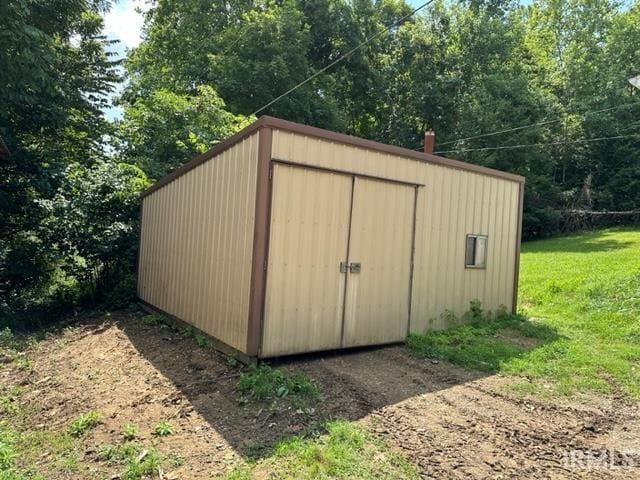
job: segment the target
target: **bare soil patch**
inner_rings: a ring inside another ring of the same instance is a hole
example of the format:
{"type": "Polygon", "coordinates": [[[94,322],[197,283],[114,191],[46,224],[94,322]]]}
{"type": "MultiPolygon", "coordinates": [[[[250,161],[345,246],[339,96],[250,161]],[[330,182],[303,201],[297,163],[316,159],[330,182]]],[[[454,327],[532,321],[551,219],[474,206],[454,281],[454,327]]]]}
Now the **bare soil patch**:
{"type": "MultiPolygon", "coordinates": [[[[39,343],[28,355],[35,361],[31,369],[20,369],[10,363],[2,366],[0,382],[5,389],[20,384],[25,389],[19,400],[33,407],[32,428],[66,428],[79,414],[93,410],[103,413],[102,423],[87,433],[82,463],[92,465],[91,476],[110,479],[118,469],[97,459],[99,446],[122,441],[122,426],[129,421],[137,426],[142,441],[156,446],[160,452],[178,456],[184,461],[165,474],[166,479],[192,479],[218,477],[243,458],[265,455],[277,440],[317,429],[323,420],[341,418],[360,422],[410,459],[424,478],[640,478],[640,407],[620,394],[607,397],[593,396],[561,401],[524,398],[508,392],[513,379],[468,371],[445,362],[416,358],[400,346],[281,359],[274,366],[302,371],[318,384],[323,399],[309,413],[283,404],[272,405],[258,402],[241,403],[237,388],[239,369],[221,355],[198,347],[193,338],[185,338],[167,328],[143,325],[137,313],[120,312],[112,315],[89,318],[39,343]],[[154,424],[167,420],[174,428],[174,433],[165,437],[153,436],[154,424]],[[636,469],[625,466],[635,462],[636,469]]],[[[34,466],[48,478],[87,478],[88,470],[60,473],[51,469],[46,451],[34,466]]]]}

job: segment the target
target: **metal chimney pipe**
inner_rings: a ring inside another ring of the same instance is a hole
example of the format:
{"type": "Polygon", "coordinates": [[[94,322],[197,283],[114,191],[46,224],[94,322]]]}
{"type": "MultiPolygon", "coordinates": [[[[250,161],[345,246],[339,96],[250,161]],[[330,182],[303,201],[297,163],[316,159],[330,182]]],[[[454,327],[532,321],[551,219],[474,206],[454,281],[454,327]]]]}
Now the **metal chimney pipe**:
{"type": "Polygon", "coordinates": [[[428,129],[430,130],[425,131],[424,144],[424,150],[425,154],[433,154],[435,143],[435,133],[432,129],[428,129]]]}

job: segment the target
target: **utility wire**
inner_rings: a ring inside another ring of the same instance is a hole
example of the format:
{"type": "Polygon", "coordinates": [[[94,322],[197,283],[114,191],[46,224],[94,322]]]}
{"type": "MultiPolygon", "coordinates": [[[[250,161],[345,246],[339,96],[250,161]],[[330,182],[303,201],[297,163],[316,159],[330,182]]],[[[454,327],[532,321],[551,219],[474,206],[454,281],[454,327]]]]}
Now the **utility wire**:
{"type": "Polygon", "coordinates": [[[562,142],[537,143],[531,144],[510,145],[493,147],[468,148],[445,150],[434,152],[436,154],[455,152],[485,151],[496,150],[512,149],[532,147],[537,147],[553,145],[559,145],[581,143],[601,141],[636,137],[640,138],[640,134],[632,134],[628,135],[622,135],[606,137],[600,137],[596,138],[562,142]]]}
{"type": "Polygon", "coordinates": [[[255,111],[251,114],[254,116],[283,98],[315,78],[322,73],[348,57],[361,48],[376,38],[389,31],[405,20],[435,1],[436,0],[428,0],[428,1],[419,6],[409,13],[387,26],[382,30],[365,39],[362,43],[353,48],[346,53],[313,74],[271,101],[255,111]]]}
{"type": "MultiPolygon", "coordinates": [[[[566,117],[560,117],[553,119],[539,122],[527,125],[490,132],[485,134],[481,134],[463,138],[440,143],[440,145],[447,145],[453,143],[496,135],[520,130],[555,123],[561,121],[566,117]]],[[[632,102],[629,103],[603,109],[576,113],[579,115],[590,115],[624,108],[635,105],[640,105],[640,102],[632,102]]]]}

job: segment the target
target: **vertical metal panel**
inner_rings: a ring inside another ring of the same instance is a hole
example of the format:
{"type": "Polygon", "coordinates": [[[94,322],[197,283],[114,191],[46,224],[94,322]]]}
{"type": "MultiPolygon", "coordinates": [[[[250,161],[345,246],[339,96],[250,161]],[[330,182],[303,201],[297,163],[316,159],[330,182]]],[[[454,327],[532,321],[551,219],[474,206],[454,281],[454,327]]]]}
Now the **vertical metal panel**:
{"type": "Polygon", "coordinates": [[[242,352],[246,350],[251,268],[253,245],[258,136],[257,132],[146,196],[143,201],[140,255],[139,295],[142,300],[199,328],[242,352]]]}
{"type": "Polygon", "coordinates": [[[345,309],[343,346],[369,345],[402,341],[406,336],[409,318],[409,296],[415,191],[414,187],[373,180],[356,178],[354,187],[348,261],[361,263],[360,273],[347,273],[346,305],[345,309]]]}
{"type": "Polygon", "coordinates": [[[518,236],[518,182],[451,167],[421,162],[413,159],[276,129],[273,133],[273,157],[285,161],[409,182],[424,184],[417,201],[416,239],[411,318],[411,331],[420,331],[426,328],[442,328],[448,325],[441,315],[446,309],[460,315],[469,309],[469,301],[479,299],[486,310],[494,310],[502,306],[511,307],[514,297],[515,260],[517,252],[515,248],[518,236]],[[468,233],[488,235],[487,269],[464,269],[465,235],[468,233]]]}
{"type": "Polygon", "coordinates": [[[339,272],[340,262],[346,260],[352,181],[351,177],[301,168],[275,165],[273,176],[270,233],[266,292],[261,357],[336,348],[340,347],[345,275],[339,272]]]}

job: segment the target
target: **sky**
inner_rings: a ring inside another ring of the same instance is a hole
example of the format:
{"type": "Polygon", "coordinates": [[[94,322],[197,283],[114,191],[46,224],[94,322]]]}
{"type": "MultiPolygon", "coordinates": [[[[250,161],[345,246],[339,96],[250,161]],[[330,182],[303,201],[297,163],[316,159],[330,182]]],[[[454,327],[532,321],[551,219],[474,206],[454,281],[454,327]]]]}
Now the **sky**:
{"type": "MultiPolygon", "coordinates": [[[[119,58],[124,58],[127,49],[135,48],[141,41],[141,34],[143,23],[143,15],[137,9],[144,10],[148,8],[143,0],[120,0],[104,17],[104,32],[108,39],[114,40],[119,40],[120,43],[115,45],[113,49],[119,56],[119,58]]],[[[122,117],[122,109],[118,107],[113,107],[104,112],[109,120],[118,119],[122,117]]],[[[119,91],[114,94],[119,95],[119,91]]]]}

